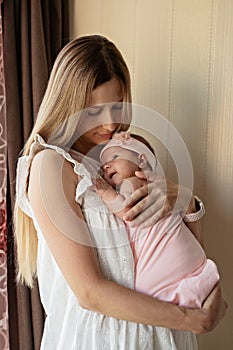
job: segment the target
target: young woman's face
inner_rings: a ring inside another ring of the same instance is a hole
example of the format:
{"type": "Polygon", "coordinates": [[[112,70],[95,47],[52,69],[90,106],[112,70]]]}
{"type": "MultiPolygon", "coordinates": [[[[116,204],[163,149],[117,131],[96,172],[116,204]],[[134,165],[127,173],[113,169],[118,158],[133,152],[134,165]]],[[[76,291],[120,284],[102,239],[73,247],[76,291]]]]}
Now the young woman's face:
{"type": "Polygon", "coordinates": [[[114,187],[121,184],[123,179],[125,179],[135,175],[135,171],[140,170],[139,165],[138,167],[139,162],[139,158],[137,153],[131,151],[120,147],[115,146],[109,148],[104,151],[102,155],[102,159],[104,175],[105,180],[114,187]]]}
{"type": "Polygon", "coordinates": [[[101,85],[94,90],[92,92],[90,96],[90,102],[85,111],[85,115],[80,122],[79,129],[81,135],[75,145],[78,150],[86,153],[95,146],[107,143],[121,124],[122,104],[124,97],[124,90],[120,81],[113,77],[111,80],[101,85]]]}

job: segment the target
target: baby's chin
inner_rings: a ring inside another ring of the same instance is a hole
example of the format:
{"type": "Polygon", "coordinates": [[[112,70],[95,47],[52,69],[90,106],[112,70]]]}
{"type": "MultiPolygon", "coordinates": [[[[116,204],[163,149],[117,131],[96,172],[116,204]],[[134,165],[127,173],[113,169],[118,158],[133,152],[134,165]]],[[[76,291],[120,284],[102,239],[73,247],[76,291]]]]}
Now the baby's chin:
{"type": "Polygon", "coordinates": [[[103,175],[104,180],[110,185],[114,188],[116,188],[116,187],[118,183],[118,181],[113,181],[115,180],[108,178],[110,177],[104,176],[103,175]]]}

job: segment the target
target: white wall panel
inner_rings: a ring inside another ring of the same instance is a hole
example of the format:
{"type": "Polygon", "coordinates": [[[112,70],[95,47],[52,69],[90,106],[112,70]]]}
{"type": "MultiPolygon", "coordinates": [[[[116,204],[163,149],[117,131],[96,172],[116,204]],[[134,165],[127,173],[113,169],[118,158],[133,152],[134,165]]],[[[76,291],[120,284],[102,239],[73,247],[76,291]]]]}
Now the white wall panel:
{"type": "Polygon", "coordinates": [[[86,1],[69,0],[71,11],[71,37],[92,34],[101,34],[106,36],[116,44],[120,49],[132,71],[134,66],[134,47],[135,39],[134,41],[135,31],[135,11],[136,5],[134,0],[126,0],[128,1],[120,0],[116,1],[102,0],[84,0],[86,1]]]}
{"type": "MultiPolygon", "coordinates": [[[[230,0],[224,0],[214,2],[213,29],[212,67],[210,77],[210,91],[208,105],[208,123],[205,135],[206,143],[206,150],[204,176],[205,200],[207,209],[207,213],[204,222],[204,228],[206,239],[206,249],[209,255],[213,257],[217,262],[221,273],[222,282],[224,294],[230,305],[233,301],[233,285],[232,281],[233,271],[233,261],[232,257],[233,239],[233,102],[233,39],[232,35],[233,31],[233,2],[230,0]]],[[[233,345],[232,327],[233,321],[233,313],[230,309],[223,323],[211,334],[199,339],[204,350],[207,343],[210,349],[231,349],[233,345]]]]}
{"type": "Polygon", "coordinates": [[[210,34],[212,19],[212,12],[211,1],[192,1],[180,0],[174,2],[173,38],[171,68],[171,89],[169,119],[177,128],[184,139],[191,155],[195,172],[195,187],[197,194],[203,191],[203,170],[205,159],[204,151],[205,147],[205,137],[203,133],[206,127],[206,117],[208,94],[209,92],[208,83],[210,67],[209,66],[209,57],[211,46],[210,34]]]}

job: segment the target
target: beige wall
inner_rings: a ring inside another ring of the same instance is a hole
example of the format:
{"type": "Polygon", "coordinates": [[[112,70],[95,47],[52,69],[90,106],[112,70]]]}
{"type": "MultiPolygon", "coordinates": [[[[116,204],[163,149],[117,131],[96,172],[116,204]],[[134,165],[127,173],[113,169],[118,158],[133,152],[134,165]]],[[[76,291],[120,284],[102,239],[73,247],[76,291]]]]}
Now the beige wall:
{"type": "MultiPolygon", "coordinates": [[[[112,39],[122,51],[131,71],[134,102],[157,110],[175,125],[187,145],[192,159],[195,176],[195,192],[204,200],[207,212],[203,222],[206,250],[209,256],[217,262],[221,275],[224,294],[229,304],[233,303],[233,193],[233,49],[233,1],[229,0],[144,0],[70,0],[71,12],[71,27],[72,37],[93,33],[100,33],[112,39]]],[[[199,337],[200,350],[228,350],[233,348],[233,309],[231,306],[224,321],[210,334],[199,337]]]]}

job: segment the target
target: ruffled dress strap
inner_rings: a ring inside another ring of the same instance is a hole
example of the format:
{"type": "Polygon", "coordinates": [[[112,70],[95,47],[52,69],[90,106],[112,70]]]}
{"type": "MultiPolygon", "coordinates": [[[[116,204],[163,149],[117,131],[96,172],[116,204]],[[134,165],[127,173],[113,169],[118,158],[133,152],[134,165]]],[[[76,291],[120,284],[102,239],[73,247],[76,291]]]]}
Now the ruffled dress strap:
{"type": "Polygon", "coordinates": [[[30,217],[34,216],[33,215],[27,193],[28,182],[28,178],[30,170],[31,163],[35,155],[40,151],[44,149],[52,149],[62,156],[73,165],[74,172],[81,178],[77,186],[76,191],[75,200],[78,202],[83,193],[87,190],[87,188],[93,185],[89,171],[85,167],[84,165],[72,157],[67,151],[60,147],[46,143],[42,137],[38,133],[34,137],[34,142],[31,144],[29,154],[21,157],[18,160],[17,166],[16,185],[16,200],[21,210],[26,213],[30,217]]]}

